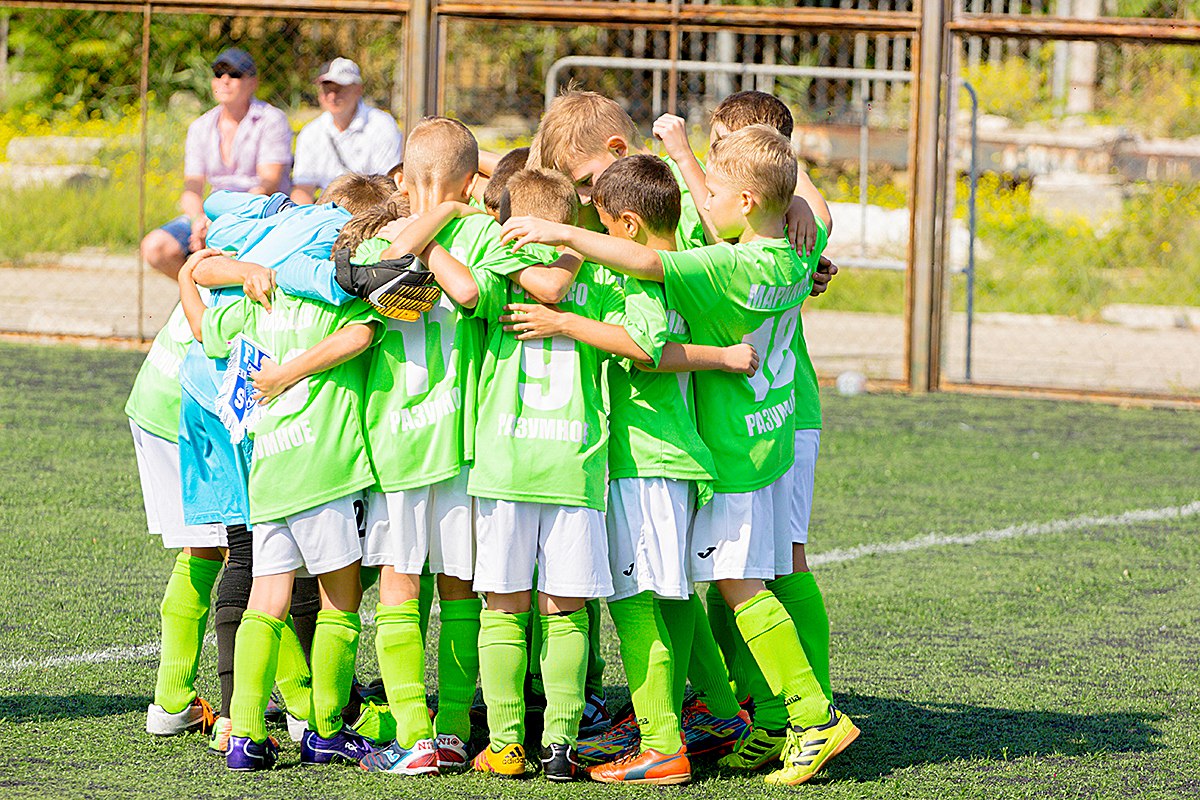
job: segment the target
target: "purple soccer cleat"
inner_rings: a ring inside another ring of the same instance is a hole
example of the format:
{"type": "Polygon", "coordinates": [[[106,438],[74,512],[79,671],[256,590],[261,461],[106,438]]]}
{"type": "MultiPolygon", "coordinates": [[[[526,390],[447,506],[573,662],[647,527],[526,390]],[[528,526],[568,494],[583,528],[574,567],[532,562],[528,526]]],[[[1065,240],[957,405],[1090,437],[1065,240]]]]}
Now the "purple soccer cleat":
{"type": "Polygon", "coordinates": [[[357,765],[361,760],[375,751],[375,747],[365,738],[346,725],[330,738],[321,737],[315,730],[309,729],[304,732],[301,742],[301,763],[305,765],[325,764],[343,762],[357,765]]]}
{"type": "Polygon", "coordinates": [[[263,743],[257,743],[248,737],[230,736],[226,756],[227,768],[232,771],[257,771],[270,769],[275,765],[278,754],[278,745],[272,737],[268,737],[263,743]]]}

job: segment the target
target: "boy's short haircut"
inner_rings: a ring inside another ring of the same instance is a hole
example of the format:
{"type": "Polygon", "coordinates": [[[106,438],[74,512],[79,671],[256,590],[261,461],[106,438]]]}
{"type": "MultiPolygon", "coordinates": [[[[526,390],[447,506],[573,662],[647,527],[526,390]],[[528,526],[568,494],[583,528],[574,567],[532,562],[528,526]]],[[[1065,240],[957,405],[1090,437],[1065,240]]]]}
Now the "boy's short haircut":
{"type": "Polygon", "coordinates": [[[730,95],[721,101],[713,113],[712,124],[720,124],[732,132],[753,124],[764,124],[776,129],[781,135],[790,140],[794,126],[793,116],[785,104],[773,95],[758,91],[741,91],[730,95]]]}
{"type": "Polygon", "coordinates": [[[575,225],[579,210],[579,199],[572,182],[560,173],[552,170],[526,168],[514,173],[507,183],[506,190],[511,216],[529,216],[564,224],[575,225]]]}
{"type": "Polygon", "coordinates": [[[410,199],[407,193],[397,190],[392,193],[386,202],[396,209],[396,218],[406,217],[411,216],[411,204],[410,199]]]}
{"type": "Polygon", "coordinates": [[[640,217],[651,232],[662,235],[672,233],[677,227],[681,212],[681,193],[677,182],[665,161],[652,155],[638,154],[617,160],[595,179],[592,198],[595,205],[609,216],[615,218],[625,211],[631,211],[640,217]]]}
{"type": "Polygon", "coordinates": [[[334,203],[355,215],[386,201],[395,188],[394,182],[385,175],[373,174],[345,173],[332,180],[321,193],[320,203],[334,203]]]}
{"type": "Polygon", "coordinates": [[[386,173],[387,177],[394,182],[397,182],[403,179],[404,166],[402,161],[389,168],[386,173]]]}
{"type": "Polygon", "coordinates": [[[595,92],[577,90],[570,87],[553,100],[541,120],[532,144],[529,166],[558,170],[569,174],[571,166],[584,159],[600,155],[608,149],[607,141],[613,136],[620,136],[631,146],[640,138],[636,125],[625,110],[613,100],[595,92]]]}
{"type": "Polygon", "coordinates": [[[755,192],[766,210],[783,213],[789,205],[796,185],[798,166],[790,141],[773,128],[763,124],[753,124],[734,131],[714,144],[709,154],[708,169],[727,179],[735,189],[755,192]]]}
{"type": "Polygon", "coordinates": [[[465,180],[479,172],[479,148],[476,140],[467,127],[459,121],[448,117],[431,116],[423,118],[411,131],[405,146],[404,179],[410,186],[465,180]]]}
{"type": "Polygon", "coordinates": [[[362,242],[373,237],[386,225],[401,216],[399,207],[394,202],[386,202],[374,206],[354,216],[346,222],[332,248],[333,253],[345,247],[353,253],[362,242]]]}
{"type": "Polygon", "coordinates": [[[513,150],[503,156],[497,163],[483,194],[483,202],[486,209],[492,212],[498,212],[504,189],[511,176],[526,166],[530,151],[530,147],[522,147],[513,150]]]}

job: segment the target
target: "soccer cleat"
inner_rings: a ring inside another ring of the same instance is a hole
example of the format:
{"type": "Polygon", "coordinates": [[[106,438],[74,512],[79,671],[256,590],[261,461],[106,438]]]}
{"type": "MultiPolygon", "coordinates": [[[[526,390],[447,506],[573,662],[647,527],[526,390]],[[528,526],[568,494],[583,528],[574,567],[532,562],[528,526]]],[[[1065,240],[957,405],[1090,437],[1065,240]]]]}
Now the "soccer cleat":
{"type": "Polygon", "coordinates": [[[640,753],[635,752],[613,762],[588,768],[588,774],[593,780],[606,783],[673,785],[689,783],[691,779],[690,761],[688,757],[686,748],[681,748],[678,753],[667,755],[651,749],[640,753]]]}
{"type": "Polygon", "coordinates": [[[465,742],[455,735],[451,734],[438,734],[435,741],[439,768],[458,768],[466,766],[469,761],[465,742]]]}
{"type": "Polygon", "coordinates": [[[831,759],[840,753],[859,736],[860,731],[850,719],[831,705],[829,721],[821,725],[804,728],[793,727],[789,730],[781,758],[782,768],[765,776],[765,783],[773,785],[796,785],[804,783],[811,778],[831,759]]]}
{"type": "Polygon", "coordinates": [[[694,696],[690,702],[685,702],[682,713],[682,727],[688,754],[693,757],[705,755],[723,754],[730,751],[751,725],[748,714],[742,709],[733,719],[723,719],[713,716],[702,701],[694,696]]]}
{"type": "Polygon", "coordinates": [[[396,739],[396,723],[387,704],[368,699],[363,702],[358,718],[351,726],[356,732],[378,745],[382,745],[396,739]]]}
{"type": "Polygon", "coordinates": [[[286,706],[278,689],[272,689],[267,706],[264,712],[264,720],[267,725],[282,726],[285,721],[286,706]]]}
{"type": "Polygon", "coordinates": [[[301,741],[301,763],[305,765],[314,765],[341,762],[358,764],[362,759],[376,751],[369,741],[348,727],[343,726],[334,736],[326,738],[319,735],[315,730],[307,729],[301,741]]]}
{"type": "Polygon", "coordinates": [[[574,750],[569,744],[552,744],[542,748],[540,760],[544,776],[549,780],[557,782],[567,782],[572,781],[581,776],[582,772],[574,750]]]}
{"type": "Polygon", "coordinates": [[[753,726],[737,743],[733,751],[721,758],[718,762],[719,766],[740,771],[753,771],[779,759],[787,739],[785,730],[771,731],[753,726]]]}
{"type": "Polygon", "coordinates": [[[438,774],[438,751],[432,739],[423,739],[417,741],[411,749],[407,749],[394,742],[382,749],[365,756],[359,763],[360,768],[368,772],[385,772],[404,776],[433,775],[438,774]]]}
{"type": "Polygon", "coordinates": [[[476,771],[493,774],[507,778],[517,778],[522,777],[526,774],[524,748],[519,744],[512,744],[504,747],[499,751],[493,751],[489,744],[471,761],[472,769],[476,771]]]}
{"type": "Polygon", "coordinates": [[[257,743],[248,737],[230,736],[226,761],[227,768],[232,771],[257,771],[270,769],[275,765],[278,755],[278,745],[274,738],[268,737],[263,743],[257,743]]]}
{"type": "Polygon", "coordinates": [[[293,716],[288,712],[285,717],[289,738],[294,742],[298,743],[302,741],[303,735],[307,728],[307,721],[293,716]]]}
{"type": "Polygon", "coordinates": [[[211,736],[208,743],[208,751],[213,754],[224,757],[227,752],[232,729],[232,722],[230,718],[226,717],[218,717],[214,723],[211,736]]]}
{"type": "Polygon", "coordinates": [[[216,718],[216,714],[207,702],[198,697],[179,713],[168,713],[160,705],[149,704],[147,711],[146,729],[147,733],[158,736],[171,736],[197,730],[207,735],[211,730],[216,718]]]}
{"type": "Polygon", "coordinates": [[[609,727],[612,722],[612,718],[606,707],[605,697],[602,692],[588,691],[586,695],[586,703],[581,719],[579,731],[579,738],[586,738],[594,736],[609,727]]]}
{"type": "Polygon", "coordinates": [[[637,752],[640,745],[640,730],[635,716],[632,714],[621,716],[606,730],[596,736],[578,741],[578,756],[580,761],[587,764],[598,764],[615,760],[637,752]]]}

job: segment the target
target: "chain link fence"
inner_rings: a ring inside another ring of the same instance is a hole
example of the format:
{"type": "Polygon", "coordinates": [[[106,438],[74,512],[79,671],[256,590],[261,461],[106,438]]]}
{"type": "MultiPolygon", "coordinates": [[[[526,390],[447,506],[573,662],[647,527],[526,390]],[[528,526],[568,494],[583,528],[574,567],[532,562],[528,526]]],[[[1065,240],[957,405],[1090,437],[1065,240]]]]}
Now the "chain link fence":
{"type": "MultiPolygon", "coordinates": [[[[946,289],[937,305],[941,387],[1024,387],[1184,398],[1200,398],[1200,250],[1196,107],[1200,106],[1200,47],[1168,43],[1173,25],[1200,17],[1200,3],[1139,0],[957,0],[945,21],[950,41],[939,160],[948,164],[945,214],[939,218],[946,289]],[[1106,16],[1138,22],[1138,36],[1122,38],[1101,31],[1106,16]]],[[[615,97],[630,113],[652,152],[651,124],[663,112],[683,116],[703,161],[712,109],[730,92],[754,88],[778,95],[794,113],[797,153],[832,206],[835,226],[828,253],[843,269],[828,293],[806,304],[804,318],[811,352],[822,376],[857,370],[873,380],[908,384],[912,357],[915,192],[920,32],[928,6],[906,0],[818,0],[780,3],[632,2],[598,6],[577,0],[509,5],[480,0],[446,0],[412,24],[429,32],[430,107],[469,123],[484,147],[500,152],[528,143],[549,97],[570,83],[615,97]]],[[[317,11],[315,1],[290,11],[244,8],[214,14],[17,7],[0,13],[0,330],[97,336],[151,337],[176,298],[173,283],[139,263],[141,235],[177,214],[186,126],[212,104],[210,62],[225,46],[245,46],[259,63],[261,98],[286,111],[294,132],[318,113],[313,80],[322,61],[344,54],[362,65],[368,101],[402,120],[413,95],[405,77],[405,6],[386,14],[345,9],[317,11]]]]}

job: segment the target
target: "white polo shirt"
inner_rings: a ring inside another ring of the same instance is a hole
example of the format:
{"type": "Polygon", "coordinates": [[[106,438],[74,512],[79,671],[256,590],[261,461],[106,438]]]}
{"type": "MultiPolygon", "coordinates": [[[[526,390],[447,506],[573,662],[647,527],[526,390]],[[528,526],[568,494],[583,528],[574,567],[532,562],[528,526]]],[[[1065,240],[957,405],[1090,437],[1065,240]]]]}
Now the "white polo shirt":
{"type": "Polygon", "coordinates": [[[360,101],[354,117],[345,131],[338,131],[334,124],[332,114],[327,111],[302,128],[297,137],[292,183],[296,185],[313,185],[323,189],[333,179],[346,172],[382,174],[401,161],[403,139],[395,119],[385,111],[367,106],[360,101]]]}

